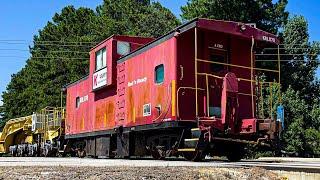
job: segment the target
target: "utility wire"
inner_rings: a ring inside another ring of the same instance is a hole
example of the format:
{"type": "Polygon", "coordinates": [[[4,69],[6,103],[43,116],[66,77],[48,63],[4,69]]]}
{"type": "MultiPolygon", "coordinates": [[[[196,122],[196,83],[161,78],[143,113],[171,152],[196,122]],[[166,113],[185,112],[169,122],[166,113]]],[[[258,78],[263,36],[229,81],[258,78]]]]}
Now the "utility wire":
{"type": "Polygon", "coordinates": [[[0,39],[0,42],[20,42],[20,43],[24,42],[39,43],[39,42],[44,43],[48,43],[46,42],[53,43],[85,43],[83,44],[87,43],[90,44],[99,43],[101,42],[90,41],[92,42],[88,41],[43,41],[37,40],[37,41],[21,40],[6,40],[0,39]]]}
{"type": "Polygon", "coordinates": [[[279,44],[280,46],[291,45],[304,46],[309,46],[309,44],[279,44]]]}
{"type": "Polygon", "coordinates": [[[276,55],[285,56],[291,56],[289,55],[294,56],[305,55],[309,55],[316,56],[320,54],[320,52],[318,53],[312,53],[314,54],[308,53],[294,54],[289,54],[291,53],[287,54],[254,54],[257,56],[278,56],[276,55]]]}
{"type": "MultiPolygon", "coordinates": [[[[91,48],[95,45],[85,45],[77,44],[79,45],[75,44],[57,44],[43,43],[39,43],[41,44],[36,43],[36,44],[33,45],[36,46],[55,46],[70,47],[86,47],[91,48]]],[[[4,44],[17,45],[32,45],[27,43],[11,42],[1,42],[0,40],[0,44],[4,44]]]]}
{"type": "MultiPolygon", "coordinates": [[[[286,62],[284,61],[291,62],[308,62],[313,61],[320,62],[320,60],[282,60],[281,58],[280,62],[286,62]]],[[[276,62],[279,60],[254,60],[257,62],[276,62]]]]}
{"type": "Polygon", "coordinates": [[[88,54],[89,52],[73,51],[66,51],[50,50],[36,50],[30,49],[32,50],[20,49],[0,49],[0,51],[21,51],[28,52],[30,51],[35,52],[39,51],[40,52],[48,52],[63,53],[83,53],[88,54]]]}
{"type": "Polygon", "coordinates": [[[263,48],[263,50],[275,50],[280,49],[284,50],[282,49],[295,50],[304,50],[308,49],[311,50],[315,50],[320,49],[320,48],[315,47],[311,48],[313,47],[305,48],[284,48],[280,47],[282,48],[263,48]]]}
{"type": "Polygon", "coordinates": [[[0,57],[5,58],[16,58],[31,59],[53,59],[51,58],[58,59],[90,59],[88,58],[79,58],[65,57],[30,57],[16,56],[3,56],[1,55],[0,57]]]}
{"type": "MultiPolygon", "coordinates": [[[[85,60],[89,60],[89,58],[85,58],[69,57],[30,57],[14,56],[0,56],[0,58],[14,58],[31,59],[74,59],[85,60]]],[[[320,62],[320,60],[293,60],[285,59],[281,59],[280,62],[285,62],[283,61],[292,62],[310,62],[314,61],[316,62],[320,62]]],[[[257,62],[276,62],[279,60],[254,60],[257,62]]]]}
{"type": "MultiPolygon", "coordinates": [[[[84,41],[43,41],[39,40],[35,41],[31,40],[33,41],[27,40],[22,40],[6,39],[0,39],[0,42],[30,42],[35,43],[42,42],[46,42],[63,43],[86,43],[90,44],[99,43],[101,42],[91,41],[92,42],[84,41]]],[[[279,44],[279,46],[291,45],[292,47],[292,45],[299,46],[311,46],[307,44],[279,44]]],[[[264,48],[267,49],[278,49],[278,47],[274,48],[264,48]]],[[[280,49],[282,48],[284,47],[280,47],[280,49]]]]}

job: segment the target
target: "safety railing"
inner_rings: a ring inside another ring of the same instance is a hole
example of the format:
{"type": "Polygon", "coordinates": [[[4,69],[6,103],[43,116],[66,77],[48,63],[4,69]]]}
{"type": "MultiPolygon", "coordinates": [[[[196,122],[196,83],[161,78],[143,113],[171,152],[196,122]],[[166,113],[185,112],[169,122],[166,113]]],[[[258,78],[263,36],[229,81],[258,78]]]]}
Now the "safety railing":
{"type": "Polygon", "coordinates": [[[47,107],[43,109],[38,113],[37,114],[37,123],[41,125],[37,128],[37,130],[38,132],[43,134],[42,141],[46,141],[48,137],[47,138],[49,132],[53,132],[60,131],[63,129],[61,127],[63,122],[65,118],[65,109],[61,107],[47,107]]]}
{"type": "MultiPolygon", "coordinates": [[[[268,115],[267,116],[271,118],[274,114],[273,111],[275,92],[273,92],[274,87],[277,86],[277,91],[279,102],[279,104],[281,100],[280,83],[276,82],[271,82],[261,81],[255,80],[259,78],[256,78],[248,79],[239,77],[237,78],[239,82],[244,81],[253,84],[255,90],[252,90],[250,94],[242,92],[238,92],[238,95],[248,96],[253,97],[253,99],[252,103],[256,103],[251,107],[253,107],[253,111],[259,113],[256,115],[260,115],[264,118],[266,113],[264,108],[267,103],[269,105],[268,110],[269,108],[268,115]],[[264,101],[266,94],[261,92],[265,92],[268,91],[269,93],[268,95],[269,103],[264,102],[264,101]]],[[[209,105],[210,101],[209,80],[209,78],[213,78],[223,80],[223,77],[222,77],[212,74],[200,72],[197,72],[196,75],[199,76],[205,76],[206,86],[206,94],[207,114],[210,114],[210,109],[209,105]]],[[[234,67],[248,69],[252,69],[249,67],[234,64],[217,62],[206,60],[201,59],[197,59],[198,62],[206,63],[215,64],[234,67]]],[[[262,68],[252,68],[253,70],[258,71],[265,71],[275,73],[279,73],[279,70],[266,69],[262,68]]],[[[199,88],[199,83],[198,86],[199,88]]]]}
{"type": "MultiPolygon", "coordinates": [[[[229,66],[246,69],[250,70],[250,79],[245,79],[245,80],[250,82],[251,92],[250,91],[251,101],[252,117],[255,117],[255,112],[254,97],[254,81],[255,83],[254,76],[254,71],[263,71],[277,73],[278,75],[278,82],[280,87],[280,58],[279,53],[280,55],[279,45],[278,48],[278,69],[276,70],[269,69],[263,68],[258,68],[254,67],[254,60],[255,52],[254,54],[255,40],[253,36],[252,36],[251,40],[250,59],[250,66],[245,66],[234,64],[220,62],[216,62],[198,58],[198,28],[195,28],[194,33],[194,69],[195,75],[194,73],[195,79],[195,98],[196,110],[195,108],[196,114],[196,118],[200,117],[199,116],[198,99],[198,76],[203,74],[202,72],[198,72],[198,63],[210,63],[217,64],[225,66],[229,66]]],[[[281,104],[281,92],[279,89],[279,101],[281,104]]],[[[208,86],[208,75],[206,75],[206,86],[208,86]]],[[[210,77],[214,77],[214,76],[215,75],[210,75],[210,77]]],[[[216,78],[222,79],[221,78],[221,77],[215,77],[216,78]]]]}

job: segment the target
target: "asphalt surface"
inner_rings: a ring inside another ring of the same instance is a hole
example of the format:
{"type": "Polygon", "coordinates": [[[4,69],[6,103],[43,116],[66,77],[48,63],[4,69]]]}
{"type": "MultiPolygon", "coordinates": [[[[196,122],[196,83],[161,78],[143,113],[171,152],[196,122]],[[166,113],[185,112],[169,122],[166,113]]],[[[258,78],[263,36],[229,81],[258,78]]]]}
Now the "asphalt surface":
{"type": "Polygon", "coordinates": [[[110,167],[115,166],[138,167],[223,167],[227,168],[248,167],[261,167],[266,169],[279,170],[302,171],[309,172],[313,172],[320,173],[320,159],[314,159],[311,161],[301,159],[296,161],[294,159],[286,160],[281,159],[255,160],[249,161],[245,160],[238,162],[232,162],[210,159],[203,162],[192,162],[177,158],[175,159],[158,160],[146,159],[104,159],[82,158],[70,158],[72,157],[64,158],[36,157],[0,157],[0,166],[36,166],[40,167],[49,166],[57,166],[80,167],[110,167]]]}

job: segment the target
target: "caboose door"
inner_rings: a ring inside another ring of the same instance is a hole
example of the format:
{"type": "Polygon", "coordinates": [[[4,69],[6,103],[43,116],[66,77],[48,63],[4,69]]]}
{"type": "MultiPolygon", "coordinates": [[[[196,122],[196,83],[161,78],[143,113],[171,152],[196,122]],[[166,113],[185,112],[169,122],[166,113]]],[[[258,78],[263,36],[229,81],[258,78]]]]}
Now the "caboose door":
{"type": "Polygon", "coordinates": [[[228,54],[227,50],[217,48],[213,47],[209,47],[207,51],[208,52],[204,52],[205,61],[200,63],[198,69],[198,87],[204,89],[205,93],[204,97],[199,99],[203,99],[203,106],[198,109],[203,111],[198,114],[203,113],[204,117],[210,117],[214,116],[220,119],[221,115],[221,100],[222,88],[223,78],[228,71],[228,66],[225,65],[228,63],[228,54]]]}

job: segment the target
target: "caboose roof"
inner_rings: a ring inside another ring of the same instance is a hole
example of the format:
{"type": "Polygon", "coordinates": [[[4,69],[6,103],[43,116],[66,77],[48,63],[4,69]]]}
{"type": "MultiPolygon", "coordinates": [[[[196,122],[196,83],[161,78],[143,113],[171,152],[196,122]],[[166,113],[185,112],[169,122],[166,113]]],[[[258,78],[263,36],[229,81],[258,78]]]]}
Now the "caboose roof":
{"type": "Polygon", "coordinates": [[[111,39],[120,40],[124,41],[128,40],[128,42],[132,42],[130,40],[136,39],[149,40],[149,41],[154,40],[154,38],[146,37],[137,36],[127,35],[118,35],[114,34],[110,36],[99,43],[93,47],[92,47],[90,51],[94,50],[95,49],[106,42],[107,41],[111,39]]]}
{"type": "Polygon", "coordinates": [[[196,27],[213,31],[218,32],[224,33],[240,37],[250,39],[253,37],[256,41],[260,41],[275,44],[279,43],[277,36],[267,32],[243,23],[231,21],[215,20],[201,18],[197,18],[193,20],[179,26],[173,30],[166,34],[145,45],[130,53],[122,57],[116,62],[120,63],[125,61],[154,47],[171,38],[175,36],[176,32],[181,34],[187,31],[196,27]],[[244,26],[246,30],[240,30],[244,26]]]}

